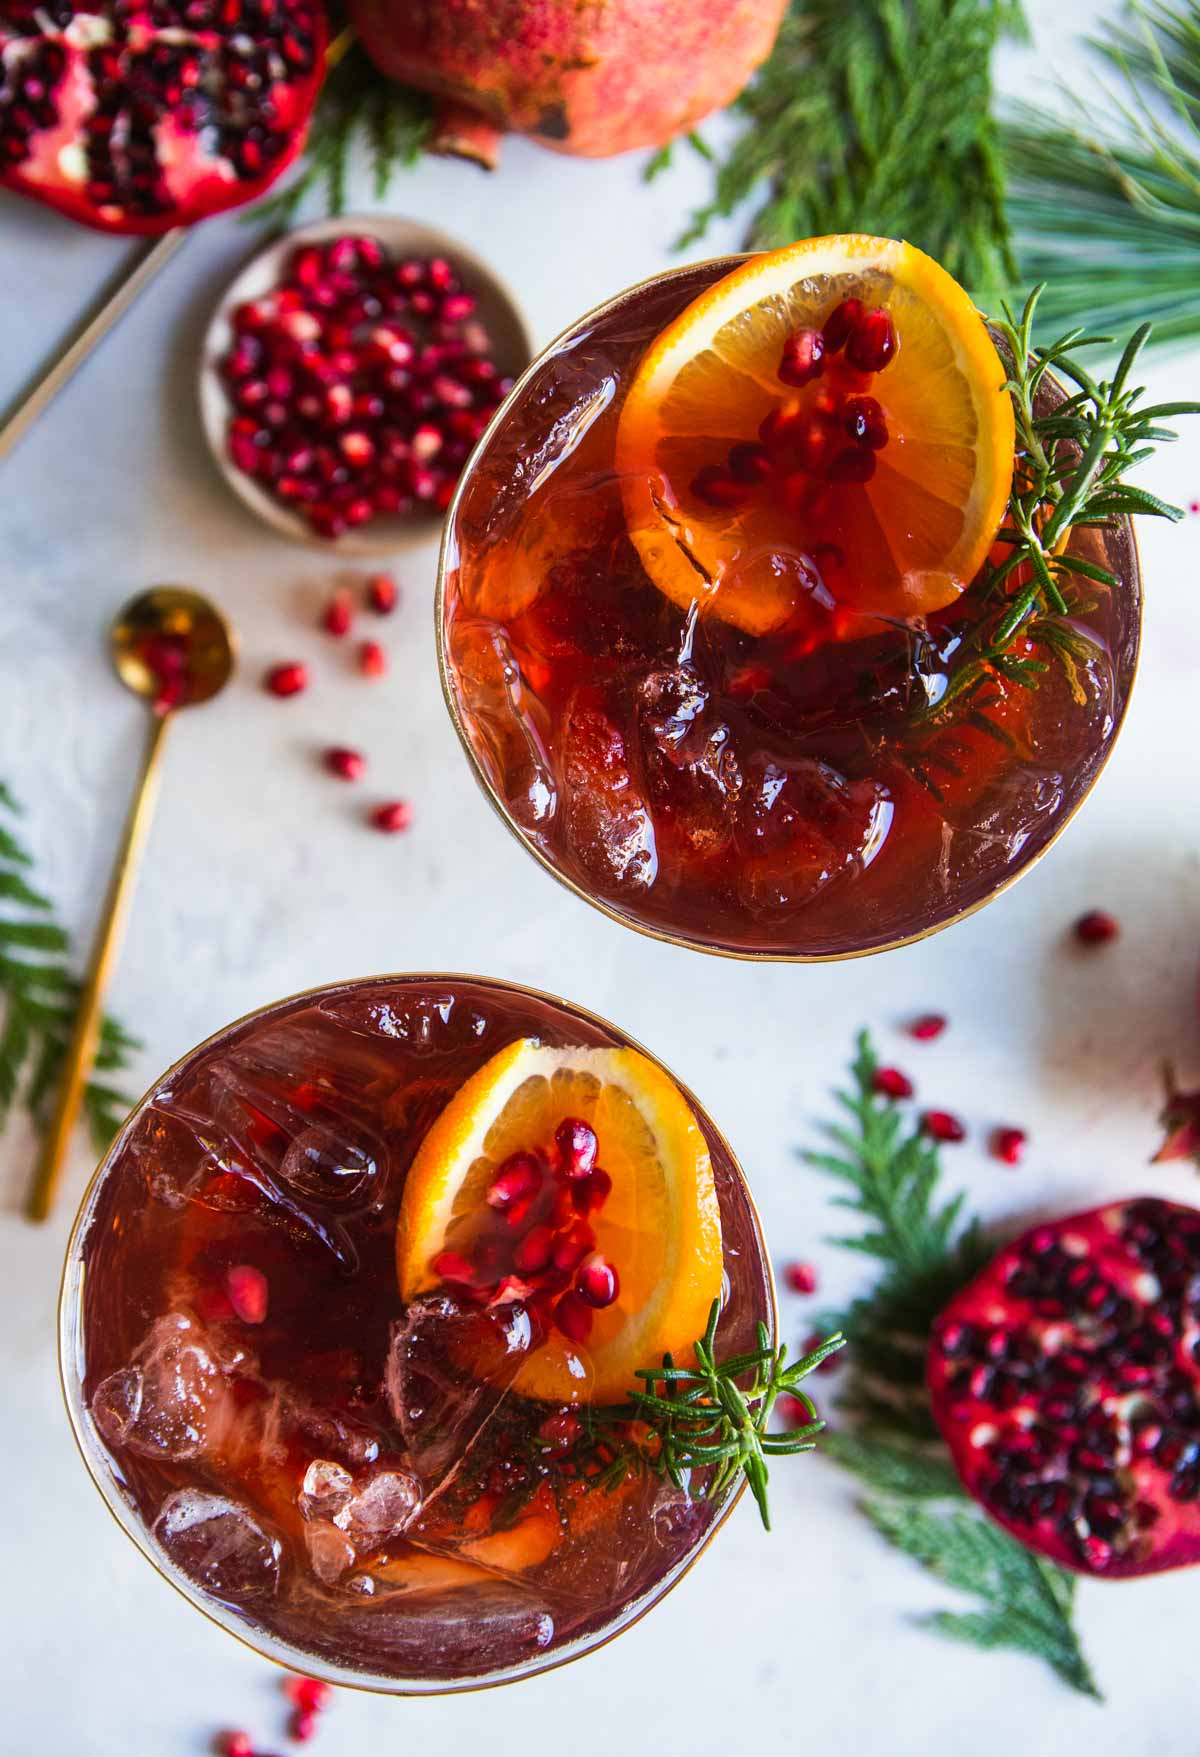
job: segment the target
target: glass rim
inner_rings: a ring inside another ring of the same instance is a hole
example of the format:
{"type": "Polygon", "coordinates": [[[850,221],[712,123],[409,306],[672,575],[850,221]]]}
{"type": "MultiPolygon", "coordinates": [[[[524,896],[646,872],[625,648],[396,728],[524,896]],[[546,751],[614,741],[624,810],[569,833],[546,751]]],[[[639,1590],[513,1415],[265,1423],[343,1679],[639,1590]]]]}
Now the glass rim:
{"type": "MultiPolygon", "coordinates": [[[[460,504],[489,445],[526,388],[552,355],[587,325],[604,316],[630,298],[697,271],[735,265],[765,252],[735,252],[683,264],[643,278],[605,299],[564,327],[534,356],[497,409],[468,457],[445,515],[439,549],[434,600],[434,625],[439,679],[444,703],[476,783],[497,816],[529,856],[563,888],[620,926],[654,940],[708,956],[749,963],[828,964],[870,957],[916,944],[960,923],[995,901],[1039,864],[1093,793],[1122,735],[1140,668],[1144,633],[1145,596],[1136,527],[1129,515],[1120,515],[1114,524],[1129,540],[1131,581],[1137,592],[1136,648],[1128,685],[1109,743],[1085,790],[1056,824],[1043,846],[1005,875],[985,895],[935,923],[879,943],[838,951],[805,952],[739,947],[705,941],[641,919],[585,888],[521,830],[506,799],[481,765],[461,714],[452,686],[445,604],[450,555],[460,504]]],[[[1068,394],[1054,374],[1047,374],[1048,382],[1068,394]]]]}
{"type": "Polygon", "coordinates": [[[779,1330],[778,1295],[762,1222],[747,1176],[725,1133],[696,1094],[655,1053],[600,1014],[582,1004],[515,981],[459,971],[388,972],[319,984],[253,1009],[216,1030],[180,1056],[147,1087],[90,1176],[69,1229],[60,1281],[56,1320],[59,1387],[72,1437],[85,1469],[110,1516],[160,1578],[212,1624],[258,1656],[290,1672],[312,1676],[336,1686],[381,1696],[422,1697],[464,1694],[513,1684],[571,1664],[605,1647],[632,1628],[668,1596],[702,1556],[747,1492],[745,1477],[724,1494],[702,1536],[677,1564],[635,1599],[608,1625],[494,1673],[440,1681],[406,1677],[391,1678],[333,1664],[254,1626],[210,1596],[164,1558],[140,1516],[122,1494],[113,1470],[103,1465],[108,1452],[94,1430],[82,1396],[81,1374],[83,1291],[86,1271],[80,1251],[102,1183],[124,1140],[153,1094],[185,1065],[234,1032],[259,1019],[334,992],[396,982],[419,984],[462,983],[528,998],[560,1008],[617,1036],[623,1045],[642,1053],[675,1084],[725,1157],[745,1201],[759,1249],[771,1343],[777,1345],[779,1330]]]}

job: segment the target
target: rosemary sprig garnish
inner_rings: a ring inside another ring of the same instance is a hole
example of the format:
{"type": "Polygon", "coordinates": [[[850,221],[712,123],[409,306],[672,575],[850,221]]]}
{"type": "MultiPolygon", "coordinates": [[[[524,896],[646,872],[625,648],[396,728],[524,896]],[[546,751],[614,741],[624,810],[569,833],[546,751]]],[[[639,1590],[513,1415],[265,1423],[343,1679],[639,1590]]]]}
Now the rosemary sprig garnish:
{"type": "Polygon", "coordinates": [[[1075,595],[1080,580],[1113,589],[1118,583],[1112,572],[1070,551],[1069,538],[1076,529],[1109,527],[1119,516],[1139,514],[1179,521],[1184,511],[1125,481],[1127,473],[1153,455],[1155,445],[1176,440],[1176,432],[1159,424],[1165,419],[1200,412],[1200,404],[1185,402],[1140,406],[1144,388],[1130,385],[1130,374],[1152,331],[1144,322],[1127,341],[1111,379],[1095,379],[1077,357],[1078,350],[1108,345],[1112,339],[1073,328],[1049,346],[1034,346],[1033,332],[1042,286],[1032,291],[1018,319],[1006,303],[994,324],[1012,366],[1008,386],[1016,421],[1016,465],[1006,521],[997,536],[1010,550],[971,590],[984,610],[963,643],[946,689],[917,713],[917,718],[939,720],[997,676],[1026,687],[1034,686],[1048,661],[1014,650],[1026,638],[1065,665],[1076,659],[1081,636],[1063,621],[1082,608],[1075,595]],[[1048,374],[1068,381],[1069,393],[1058,405],[1037,407],[1048,374]]]}
{"type": "Polygon", "coordinates": [[[756,1349],[718,1361],[716,1348],[719,1302],[713,1302],[705,1335],[695,1343],[696,1366],[680,1367],[666,1354],[660,1366],[637,1370],[643,1388],[633,1391],[621,1415],[646,1424],[651,1433],[642,1453],[651,1468],[668,1477],[682,1492],[693,1495],[692,1472],[702,1472],[698,1496],[707,1499],[723,1494],[743,1474],[758,1507],[764,1528],[770,1529],[768,1498],[768,1458],[813,1450],[816,1435],[825,1427],[809,1397],[800,1388],[802,1381],[845,1342],[841,1334],[832,1334],[815,1349],[788,1365],[786,1346],[773,1347],[765,1324],[758,1323],[756,1349]],[[804,1424],[779,1433],[767,1431],[779,1397],[793,1397],[810,1416],[804,1424]]]}
{"type": "Polygon", "coordinates": [[[877,1060],[867,1032],[858,1037],[849,1090],[836,1095],[847,1120],[824,1128],[833,1150],[803,1153],[803,1159],[836,1177],[849,1191],[837,1203],[864,1218],[867,1231],[835,1240],[883,1265],[874,1287],[833,1318],[849,1342],[850,1384],[841,1401],[854,1425],[827,1433],[821,1449],[861,1479],[870,1492],[860,1506],[883,1538],[949,1585],[982,1601],[980,1610],[936,1612],[923,1621],[941,1634],[983,1649],[1005,1647],[1043,1658],[1070,1686],[1091,1697],[1100,1695],[1071,1621],[1077,1581],[1071,1573],[1027,1549],[967,1497],[938,1436],[925,1389],[925,1360],[931,1324],[950,1298],[990,1260],[995,1248],[976,1221],[963,1222],[963,1196],[941,1200],[939,1150],[915,1122],[907,1123],[899,1105],[875,1092],[877,1060]]]}
{"type": "MultiPolygon", "coordinates": [[[[33,859],[9,825],[0,820],[0,1129],[19,1103],[40,1128],[44,1123],[74,1020],[79,984],[61,959],[69,950],[68,935],[54,918],[51,902],[28,882],[33,859]]],[[[104,1152],[132,1105],[130,1098],[94,1074],[84,1090],[84,1109],[96,1152],[104,1152]]],[[[104,1018],[94,1067],[100,1075],[126,1069],[139,1045],[114,1019],[104,1018]]],[[[21,810],[10,791],[0,783],[0,813],[17,816],[21,810]]]]}

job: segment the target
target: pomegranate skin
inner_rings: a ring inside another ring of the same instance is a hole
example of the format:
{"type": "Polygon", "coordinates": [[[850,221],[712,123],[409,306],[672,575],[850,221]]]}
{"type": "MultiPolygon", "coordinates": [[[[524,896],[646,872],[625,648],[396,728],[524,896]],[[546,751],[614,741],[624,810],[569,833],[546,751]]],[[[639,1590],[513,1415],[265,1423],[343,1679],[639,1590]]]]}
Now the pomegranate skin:
{"type": "Polygon", "coordinates": [[[964,1485],[988,1513],[1024,1544],[1068,1568],[1106,1580],[1132,1577],[1200,1563],[1200,1211],[1154,1197],[1138,1197],[1040,1224],[1011,1243],[951,1302],[934,1326],[926,1365],[932,1412],[964,1485]]]}
{"type": "Polygon", "coordinates": [[[788,0],[584,0],[350,0],[352,22],[369,55],[386,75],[443,99],[433,148],[467,157],[494,169],[502,132],[522,133],[557,152],[601,158],[633,149],[662,146],[735,98],[773,45],[788,0]]]}
{"type": "Polygon", "coordinates": [[[285,0],[264,9],[261,0],[226,9],[210,0],[58,0],[50,7],[33,0],[11,0],[0,8],[0,185],[37,200],[94,229],[124,235],[158,235],[260,197],[301,152],[323,79],[328,25],[319,0],[285,0]]]}

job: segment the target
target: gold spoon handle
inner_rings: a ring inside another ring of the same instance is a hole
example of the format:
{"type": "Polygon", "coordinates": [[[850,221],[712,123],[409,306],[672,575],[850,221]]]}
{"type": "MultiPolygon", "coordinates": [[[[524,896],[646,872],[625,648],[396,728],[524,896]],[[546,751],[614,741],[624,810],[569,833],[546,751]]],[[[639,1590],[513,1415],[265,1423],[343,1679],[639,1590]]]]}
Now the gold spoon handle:
{"type": "Polygon", "coordinates": [[[140,777],[129,810],[109,889],[93,945],[89,971],[81,992],[73,1030],[64,1060],[56,1102],[30,1192],[27,1211],[30,1218],[39,1222],[49,1218],[63,1161],[95,1055],[104,1001],[133,886],[138,860],[146,838],[155,799],[161,755],[169,714],[154,716],[146,745],[140,777]]]}
{"type": "Polygon", "coordinates": [[[14,405],[0,418],[0,460],[9,453],[132,304],[156,273],[162,268],[186,238],[186,230],[177,227],[158,238],[142,251],[130,268],[122,272],[111,292],[107,290],[48,368],[19,395],[14,405]]]}

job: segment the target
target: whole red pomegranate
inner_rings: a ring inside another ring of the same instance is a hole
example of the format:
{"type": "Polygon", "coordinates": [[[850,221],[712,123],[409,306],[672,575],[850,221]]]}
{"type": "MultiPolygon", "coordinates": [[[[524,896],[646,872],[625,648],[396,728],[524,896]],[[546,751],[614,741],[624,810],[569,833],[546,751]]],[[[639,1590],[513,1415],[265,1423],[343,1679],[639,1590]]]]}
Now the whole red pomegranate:
{"type": "Polygon", "coordinates": [[[318,0],[28,0],[5,0],[0,7],[0,183],[52,205],[76,220],[110,232],[155,234],[253,199],[273,182],[300,151],[323,76],[326,25],[318,0]]]}
{"type": "Polygon", "coordinates": [[[927,1364],[933,1412],[964,1484],[989,1513],[1024,1543],[1068,1567],[1110,1579],[1149,1573],[1200,1562],[1200,1210],[1144,1196],[1038,1225],[1007,1247],[976,1280],[959,1293],[935,1325],[927,1364]]]}
{"type": "Polygon", "coordinates": [[[732,101],[771,48],[788,0],[558,0],[349,0],[353,23],[369,55],[387,75],[442,98],[434,146],[495,166],[501,132],[524,133],[556,151],[585,156],[607,156],[630,149],[664,144],[714,110],[732,101]]]}

